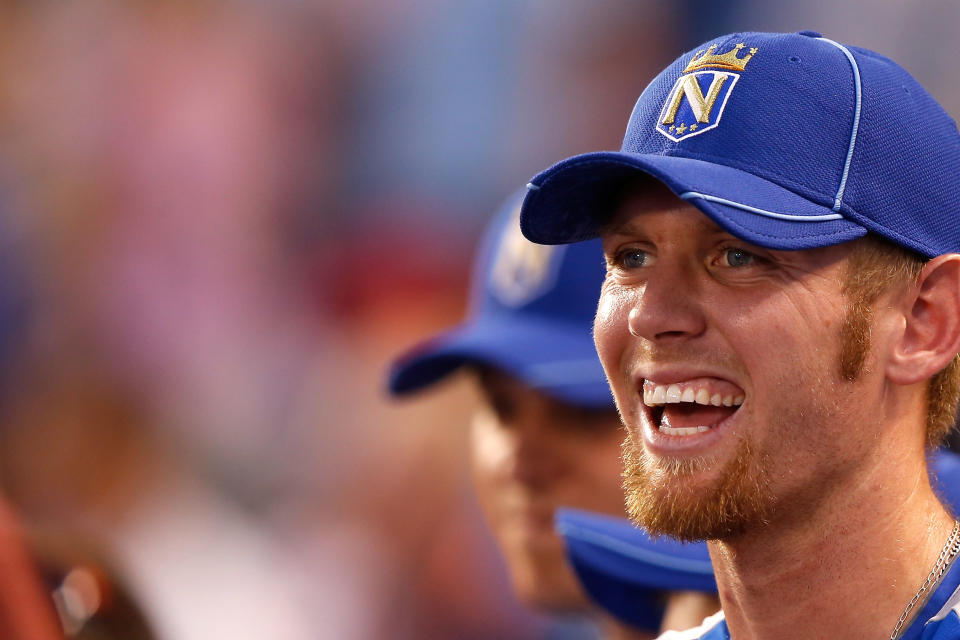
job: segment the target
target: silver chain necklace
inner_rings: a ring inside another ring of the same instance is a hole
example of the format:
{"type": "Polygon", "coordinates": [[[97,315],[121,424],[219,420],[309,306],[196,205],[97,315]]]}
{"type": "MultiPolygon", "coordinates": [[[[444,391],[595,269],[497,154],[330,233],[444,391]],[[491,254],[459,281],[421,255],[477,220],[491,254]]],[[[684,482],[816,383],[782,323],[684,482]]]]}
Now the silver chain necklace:
{"type": "Polygon", "coordinates": [[[935,564],[919,589],[907,604],[890,636],[890,640],[897,639],[911,611],[932,585],[937,584],[950,565],[951,561],[960,551],[960,521],[955,521],[953,530],[943,547],[935,564]]]}

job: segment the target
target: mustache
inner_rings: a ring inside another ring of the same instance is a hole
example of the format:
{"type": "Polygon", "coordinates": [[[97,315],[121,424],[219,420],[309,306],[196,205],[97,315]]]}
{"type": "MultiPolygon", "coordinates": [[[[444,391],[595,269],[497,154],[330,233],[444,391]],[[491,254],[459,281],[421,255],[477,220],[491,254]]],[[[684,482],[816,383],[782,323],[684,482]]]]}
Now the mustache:
{"type": "Polygon", "coordinates": [[[632,369],[629,365],[667,364],[672,365],[685,365],[714,368],[738,374],[745,373],[745,368],[741,360],[729,350],[725,350],[712,346],[703,346],[687,344],[672,344],[656,343],[646,340],[638,340],[633,349],[624,354],[623,370],[628,371],[632,369]]]}

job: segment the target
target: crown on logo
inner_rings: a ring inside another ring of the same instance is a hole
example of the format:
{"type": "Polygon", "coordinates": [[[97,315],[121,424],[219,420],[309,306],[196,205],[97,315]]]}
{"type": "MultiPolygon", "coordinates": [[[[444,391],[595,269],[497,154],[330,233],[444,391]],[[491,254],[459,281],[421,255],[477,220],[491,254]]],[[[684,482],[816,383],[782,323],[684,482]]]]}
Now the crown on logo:
{"type": "Polygon", "coordinates": [[[685,68],[684,73],[695,70],[711,67],[716,67],[729,70],[742,71],[753,56],[758,50],[757,48],[750,48],[748,54],[741,58],[737,57],[741,50],[745,48],[745,43],[738,43],[728,52],[722,55],[713,55],[713,51],[716,49],[717,45],[712,45],[705,51],[701,50],[696,53],[685,68]]]}

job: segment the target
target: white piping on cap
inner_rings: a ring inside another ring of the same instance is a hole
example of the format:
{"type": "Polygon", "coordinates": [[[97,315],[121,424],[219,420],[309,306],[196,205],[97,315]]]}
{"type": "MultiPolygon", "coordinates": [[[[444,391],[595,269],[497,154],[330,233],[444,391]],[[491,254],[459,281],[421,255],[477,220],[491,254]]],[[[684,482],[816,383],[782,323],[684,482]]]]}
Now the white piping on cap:
{"type": "Polygon", "coordinates": [[[817,215],[801,215],[780,213],[757,208],[749,205],[710,195],[691,191],[682,193],[679,197],[685,200],[697,199],[697,198],[717,203],[736,208],[752,213],[766,217],[794,222],[818,222],[840,219],[844,218],[841,214],[837,213],[817,215]]]}
{"type": "Polygon", "coordinates": [[[833,211],[839,211],[841,206],[847,180],[858,133],[858,129],[861,111],[861,100],[862,96],[860,72],[856,61],[851,52],[844,46],[827,38],[821,37],[817,39],[827,42],[841,50],[846,56],[852,67],[855,85],[855,112],[851,135],[841,181],[835,200],[833,211]]]}

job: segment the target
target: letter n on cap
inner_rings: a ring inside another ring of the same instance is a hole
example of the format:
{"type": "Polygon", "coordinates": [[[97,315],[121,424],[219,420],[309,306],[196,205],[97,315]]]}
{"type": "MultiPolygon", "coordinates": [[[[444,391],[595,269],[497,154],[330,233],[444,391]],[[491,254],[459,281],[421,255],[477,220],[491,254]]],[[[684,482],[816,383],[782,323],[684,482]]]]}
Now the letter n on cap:
{"type": "Polygon", "coordinates": [[[656,129],[666,137],[676,142],[705,132],[717,127],[729,97],[739,77],[739,74],[725,71],[709,70],[691,73],[680,76],[669,93],[657,121],[656,129]]]}

